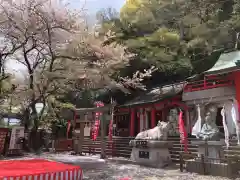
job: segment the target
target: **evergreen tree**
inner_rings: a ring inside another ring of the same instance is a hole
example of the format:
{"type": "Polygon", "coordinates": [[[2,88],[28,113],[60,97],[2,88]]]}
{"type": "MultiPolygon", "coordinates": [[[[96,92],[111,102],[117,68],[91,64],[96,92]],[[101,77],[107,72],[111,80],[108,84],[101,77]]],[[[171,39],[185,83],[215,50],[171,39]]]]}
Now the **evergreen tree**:
{"type": "Polygon", "coordinates": [[[107,39],[105,42],[107,44],[115,42],[125,45],[131,53],[136,53],[136,66],[138,67],[143,63],[157,66],[161,72],[169,74],[178,74],[183,76],[187,76],[194,73],[199,73],[212,67],[223,50],[234,48],[236,39],[236,32],[238,32],[240,27],[239,21],[240,17],[240,3],[235,0],[228,0],[224,1],[220,0],[176,0],[172,1],[166,0],[151,0],[147,1],[141,0],[128,0],[122,8],[120,12],[119,19],[115,17],[106,21],[102,22],[101,33],[105,32],[107,39]]]}

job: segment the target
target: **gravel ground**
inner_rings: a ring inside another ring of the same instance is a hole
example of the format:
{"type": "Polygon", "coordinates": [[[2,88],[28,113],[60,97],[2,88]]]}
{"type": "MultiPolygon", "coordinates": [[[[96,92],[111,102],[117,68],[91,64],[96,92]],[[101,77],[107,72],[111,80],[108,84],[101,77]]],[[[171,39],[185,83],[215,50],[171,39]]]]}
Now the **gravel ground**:
{"type": "MultiPolygon", "coordinates": [[[[181,173],[179,170],[178,166],[167,167],[167,168],[162,169],[158,169],[152,168],[136,165],[130,163],[126,163],[128,159],[120,158],[115,158],[108,161],[107,160],[107,165],[103,167],[105,168],[92,170],[88,169],[83,169],[83,173],[84,177],[83,180],[139,180],[228,180],[228,178],[218,177],[206,176],[202,176],[197,174],[185,173],[181,173]]],[[[53,156],[57,156],[62,154],[66,155],[66,153],[56,154],[48,153],[44,153],[40,155],[28,154],[23,157],[15,158],[5,158],[8,159],[21,159],[38,158],[42,158],[47,159],[53,156]]],[[[235,179],[240,180],[240,178],[235,179]]]]}
{"type": "MultiPolygon", "coordinates": [[[[178,169],[178,167],[172,167],[174,168],[169,167],[164,169],[158,169],[129,164],[121,164],[112,162],[108,162],[108,163],[107,167],[101,170],[85,170],[84,173],[84,180],[121,180],[123,177],[123,180],[228,180],[228,178],[219,177],[203,176],[197,174],[185,173],[181,173],[178,169]]],[[[240,178],[237,179],[240,180],[240,178]]]]}

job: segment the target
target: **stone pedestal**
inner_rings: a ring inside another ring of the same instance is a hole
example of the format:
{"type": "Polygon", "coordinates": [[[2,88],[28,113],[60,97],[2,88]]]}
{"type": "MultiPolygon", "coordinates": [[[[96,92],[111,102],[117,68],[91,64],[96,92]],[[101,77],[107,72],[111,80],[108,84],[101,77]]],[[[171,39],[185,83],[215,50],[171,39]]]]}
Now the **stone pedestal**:
{"type": "Polygon", "coordinates": [[[193,146],[194,145],[198,145],[198,156],[199,158],[202,154],[206,158],[212,159],[215,162],[220,162],[220,158],[221,160],[224,156],[223,146],[225,145],[224,140],[219,140],[221,141],[206,141],[208,142],[202,141],[192,141],[193,146]]]}
{"type": "Polygon", "coordinates": [[[131,160],[139,164],[153,167],[160,168],[161,168],[171,163],[171,160],[169,150],[168,148],[172,147],[172,143],[167,141],[163,141],[145,140],[134,140],[130,141],[130,146],[132,146],[131,159],[131,160]]]}
{"type": "Polygon", "coordinates": [[[186,160],[186,168],[187,172],[192,172],[205,175],[219,176],[224,177],[232,177],[237,174],[238,174],[238,171],[239,163],[233,162],[229,164],[230,163],[223,163],[225,162],[219,163],[208,161],[202,162],[194,160],[196,159],[186,160]]]}
{"type": "Polygon", "coordinates": [[[187,160],[185,161],[186,165],[186,170],[189,172],[212,175],[225,176],[229,175],[227,174],[232,174],[232,168],[226,163],[222,161],[224,157],[224,153],[223,148],[224,144],[225,144],[223,140],[219,141],[206,141],[208,142],[202,141],[192,141],[193,146],[194,145],[198,145],[198,157],[195,159],[187,160]]]}

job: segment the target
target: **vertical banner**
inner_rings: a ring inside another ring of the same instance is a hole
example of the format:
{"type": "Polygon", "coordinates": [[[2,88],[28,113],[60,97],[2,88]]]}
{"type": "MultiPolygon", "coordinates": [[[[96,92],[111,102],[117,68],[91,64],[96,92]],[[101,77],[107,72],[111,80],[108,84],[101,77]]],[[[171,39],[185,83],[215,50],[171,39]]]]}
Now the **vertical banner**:
{"type": "MultiPolygon", "coordinates": [[[[97,138],[99,132],[100,122],[100,116],[103,114],[100,112],[96,112],[95,115],[95,122],[93,136],[93,138],[94,142],[97,138]]],[[[97,108],[99,107],[103,107],[105,105],[101,102],[97,102],[95,103],[97,108]]]]}
{"type": "Polygon", "coordinates": [[[181,143],[184,144],[184,152],[187,152],[188,150],[187,143],[188,145],[187,138],[187,133],[185,129],[183,118],[183,113],[184,112],[180,111],[179,116],[179,121],[178,119],[179,123],[179,126],[180,140],[181,143]]]}

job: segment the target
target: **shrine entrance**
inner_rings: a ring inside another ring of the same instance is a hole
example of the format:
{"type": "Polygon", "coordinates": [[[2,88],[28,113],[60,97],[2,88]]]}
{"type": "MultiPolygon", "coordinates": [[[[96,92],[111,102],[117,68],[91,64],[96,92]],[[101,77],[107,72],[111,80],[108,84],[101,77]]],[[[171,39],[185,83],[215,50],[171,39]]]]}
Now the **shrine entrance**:
{"type": "MultiPolygon", "coordinates": [[[[112,122],[111,122],[112,118],[109,112],[113,110],[114,105],[112,104],[113,105],[108,105],[100,107],[92,108],[86,108],[76,109],[75,112],[75,117],[72,123],[73,125],[73,130],[74,138],[73,136],[74,146],[74,152],[77,154],[82,154],[83,150],[84,139],[84,135],[86,131],[86,124],[91,125],[91,130],[88,128],[91,131],[88,131],[89,139],[94,146],[94,142],[97,138],[99,132],[100,130],[100,136],[101,158],[105,159],[106,155],[106,140],[105,138],[107,130],[106,128],[107,124],[110,124],[110,128],[112,126],[112,122]],[[106,123],[108,119],[111,123],[106,123]]],[[[89,151],[91,151],[91,147],[89,147],[89,151]]]]}

